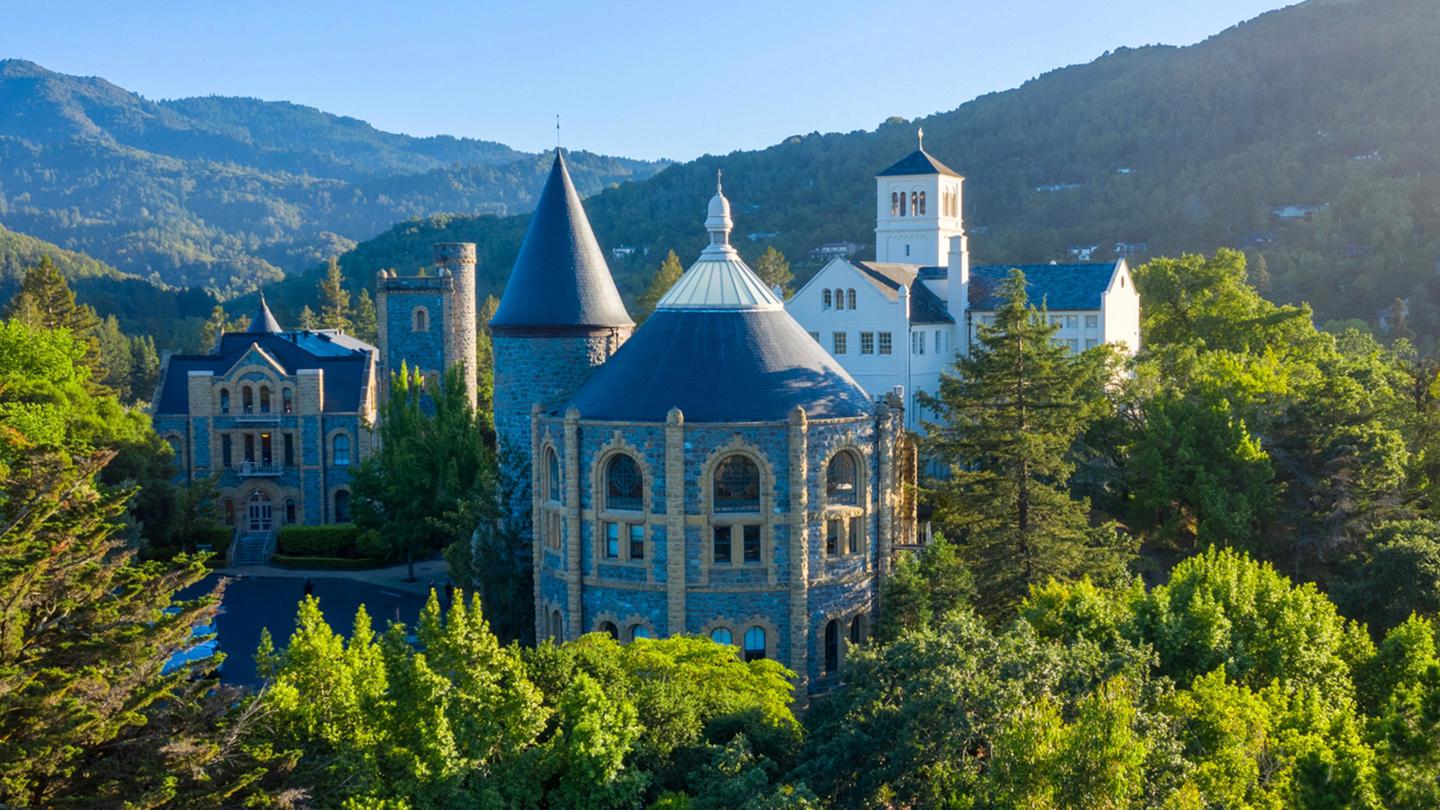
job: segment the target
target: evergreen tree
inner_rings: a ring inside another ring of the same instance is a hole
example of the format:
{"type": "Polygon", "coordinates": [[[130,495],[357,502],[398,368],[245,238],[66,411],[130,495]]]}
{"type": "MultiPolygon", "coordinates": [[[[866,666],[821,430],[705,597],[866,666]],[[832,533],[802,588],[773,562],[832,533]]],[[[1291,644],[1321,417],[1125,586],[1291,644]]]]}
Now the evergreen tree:
{"type": "Polygon", "coordinates": [[[928,448],[952,471],[950,479],[937,484],[933,494],[938,522],[959,547],[974,572],[981,605],[994,615],[1008,614],[1031,587],[1052,577],[1073,578],[1088,574],[1107,580],[1123,572],[1128,553],[1112,525],[1090,526],[1088,503],[1071,497],[1066,486],[1073,467],[1069,451],[1081,432],[1100,412],[1105,402],[1104,386],[1113,372],[1104,350],[1073,355],[1053,338],[1055,330],[1045,310],[1029,307],[1023,273],[1015,269],[1000,291],[1003,301],[992,325],[980,324],[971,353],[957,357],[953,374],[943,375],[938,396],[921,399],[942,418],[926,425],[928,448]]]}
{"type": "Polygon", "coordinates": [[[135,401],[147,401],[153,394],[158,383],[160,362],[153,338],[148,335],[141,335],[131,338],[132,356],[132,367],[130,384],[131,396],[135,401]]]}
{"type": "MultiPolygon", "coordinates": [[[[478,389],[477,395],[478,411],[482,422],[493,435],[494,361],[494,347],[487,325],[498,309],[499,301],[494,295],[489,295],[483,302],[477,315],[478,332],[476,341],[478,389]]],[[[490,444],[494,444],[492,436],[490,444]]]]}
{"type": "Polygon", "coordinates": [[[100,325],[99,318],[91,307],[76,303],[75,294],[52,259],[47,254],[35,265],[26,270],[20,289],[7,305],[4,316],[31,326],[49,329],[65,329],[85,346],[86,352],[82,364],[89,368],[97,381],[104,378],[104,367],[101,361],[99,342],[96,333],[100,325]]]}
{"type": "Polygon", "coordinates": [[[653,311],[663,296],[683,275],[684,270],[675,251],[671,250],[651,279],[648,287],[638,300],[637,322],[641,322],[653,311]]]}
{"type": "Polygon", "coordinates": [[[354,335],[361,340],[374,344],[378,339],[378,329],[377,316],[374,301],[367,289],[362,288],[359,293],[354,311],[353,322],[354,335]]]}
{"type": "Polygon", "coordinates": [[[350,329],[350,293],[344,287],[344,278],[337,258],[332,256],[329,260],[325,277],[320,281],[320,299],[319,328],[346,331],[350,329]]]}
{"type": "Polygon", "coordinates": [[[94,334],[99,348],[98,360],[103,372],[100,383],[113,390],[122,401],[132,400],[131,386],[134,358],[130,339],[121,330],[117,319],[112,314],[99,322],[94,334]]]}
{"type": "Polygon", "coordinates": [[[320,328],[318,319],[314,312],[308,304],[302,307],[298,318],[300,329],[313,330],[320,328]]]}
{"type": "Polygon", "coordinates": [[[759,258],[755,267],[756,274],[769,287],[773,288],[778,287],[781,291],[780,295],[781,299],[790,297],[794,292],[791,286],[794,276],[790,269],[790,265],[783,253],[773,246],[768,246],[759,258]]]}

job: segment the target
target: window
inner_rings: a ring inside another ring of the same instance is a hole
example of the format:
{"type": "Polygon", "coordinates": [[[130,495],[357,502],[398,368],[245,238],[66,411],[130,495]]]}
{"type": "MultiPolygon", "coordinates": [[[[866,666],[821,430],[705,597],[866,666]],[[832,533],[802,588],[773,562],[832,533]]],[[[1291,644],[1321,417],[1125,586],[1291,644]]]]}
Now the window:
{"type": "Polygon", "coordinates": [[[220,408],[221,414],[230,414],[230,393],[227,389],[222,389],[219,394],[220,408]]]}
{"type": "Polygon", "coordinates": [[[629,633],[631,640],[646,639],[650,638],[650,632],[643,624],[635,623],[630,626],[629,633]]]}
{"type": "Polygon", "coordinates": [[[843,520],[836,518],[826,520],[825,552],[827,556],[836,556],[840,554],[842,550],[841,546],[842,538],[841,539],[843,520]]]}
{"type": "Polygon", "coordinates": [[[620,556],[620,524],[613,522],[607,522],[604,524],[605,530],[605,545],[604,556],[608,559],[618,559],[620,556]]]}
{"type": "Polygon", "coordinates": [[[853,454],[847,451],[842,451],[835,454],[827,466],[826,490],[828,504],[855,505],[858,501],[858,467],[853,454]]]}
{"type": "Polygon", "coordinates": [[[907,216],[907,196],[903,191],[899,193],[899,216],[903,217],[907,216]]]}
{"type": "Polygon", "coordinates": [[[840,289],[836,289],[834,292],[835,300],[835,308],[838,310],[843,310],[846,308],[844,291],[840,289]]]}
{"type": "Polygon", "coordinates": [[[1063,320],[1062,316],[1052,316],[1050,320],[1052,325],[1056,327],[1063,327],[1063,320]]]}
{"type": "Polygon", "coordinates": [[[910,193],[910,205],[912,214],[917,216],[921,213],[918,207],[919,197],[917,190],[910,193]]]}
{"type": "Polygon", "coordinates": [[[912,354],[917,355],[925,355],[925,336],[923,332],[912,332],[912,354]]]}
{"type": "Polygon", "coordinates": [[[296,501],[292,498],[285,499],[285,522],[288,524],[295,524],[297,517],[296,501]]]}
{"type": "Polygon", "coordinates": [[[243,460],[247,462],[253,462],[255,459],[255,446],[253,434],[245,434],[243,443],[244,447],[243,454],[243,460]]]}
{"type": "Polygon", "coordinates": [[[423,307],[416,307],[412,314],[412,332],[425,332],[429,331],[429,325],[428,310],[423,307]]]}
{"type": "Polygon", "coordinates": [[[754,461],[744,455],[731,455],[720,462],[715,469],[713,486],[714,512],[759,512],[759,470],[754,461]]]}
{"type": "Polygon", "coordinates": [[[620,637],[619,628],[615,623],[607,620],[600,623],[599,630],[608,635],[613,639],[618,641],[620,637]]]}
{"type": "Polygon", "coordinates": [[[847,333],[843,332],[832,333],[832,345],[833,349],[832,353],[836,355],[842,355],[846,353],[847,349],[847,333]]]}
{"type": "Polygon", "coordinates": [[[222,466],[228,468],[232,466],[232,437],[228,434],[221,435],[221,452],[222,466]]]}
{"type": "Polygon", "coordinates": [[[888,332],[880,332],[878,335],[879,355],[892,355],[892,333],[888,332]]]}
{"type": "Polygon", "coordinates": [[[830,289],[824,289],[822,295],[822,310],[830,310],[832,307],[832,293],[830,289]]]}
{"type": "Polygon", "coordinates": [[[342,523],[350,521],[350,493],[345,490],[340,490],[335,493],[334,500],[334,506],[335,520],[342,523]]]}
{"type": "Polygon", "coordinates": [[[817,331],[812,331],[808,333],[812,338],[814,340],[818,343],[820,342],[820,333],[817,331]]]}
{"type": "Polygon", "coordinates": [[[838,671],[840,654],[839,647],[839,624],[837,620],[831,620],[826,625],[824,633],[824,674],[829,675],[838,671]]]}
{"type": "Polygon", "coordinates": [[[847,308],[853,311],[856,309],[856,292],[853,288],[847,290],[847,308]]]}
{"type": "Polygon", "coordinates": [[[349,466],[350,462],[350,439],[348,435],[342,433],[335,436],[333,440],[333,464],[336,466],[349,466]]]}
{"type": "Polygon", "coordinates": [[[1087,314],[1085,317],[1085,328],[1090,329],[1094,329],[1098,328],[1098,315],[1092,314],[1087,314]]]}
{"type": "Polygon", "coordinates": [[[743,657],[747,662],[766,658],[766,637],[765,630],[758,626],[753,626],[745,632],[743,657]]]}
{"type": "Polygon", "coordinates": [[[558,642],[563,640],[563,621],[560,613],[557,609],[551,612],[550,623],[550,635],[552,639],[558,642]]]}
{"type": "Polygon", "coordinates": [[[293,412],[293,391],[289,388],[284,388],[282,391],[282,409],[285,414],[289,414],[293,412]]]}
{"type": "Polygon", "coordinates": [[[751,524],[740,527],[743,533],[743,562],[748,563],[759,563],[761,559],[761,526],[751,524]]]}
{"type": "Polygon", "coordinates": [[[865,355],[870,355],[874,354],[874,332],[861,332],[859,336],[860,340],[860,354],[865,355]]]}
{"type": "Polygon", "coordinates": [[[644,535],[645,533],[644,526],[637,524],[630,524],[628,528],[629,532],[628,554],[631,560],[643,560],[645,556],[644,535]]]}
{"type": "Polygon", "coordinates": [[[863,527],[863,517],[859,515],[854,515],[849,520],[849,524],[847,536],[848,542],[848,552],[853,555],[861,553],[862,549],[863,527]]]}
{"type": "Polygon", "coordinates": [[[232,499],[228,498],[223,500],[224,519],[225,525],[235,525],[236,517],[235,503],[232,499]]]}
{"type": "Polygon", "coordinates": [[[262,385],[259,389],[259,401],[260,413],[270,413],[271,407],[270,387],[262,385]]]}
{"type": "Polygon", "coordinates": [[[294,441],[293,434],[285,433],[283,436],[283,444],[284,462],[286,466],[294,466],[294,441]]]}
{"type": "Polygon", "coordinates": [[[1085,340],[1085,348],[1088,349],[1094,348],[1098,343],[1097,339],[1090,338],[1085,340]]]}
{"type": "Polygon", "coordinates": [[[723,526],[713,526],[713,532],[712,547],[713,561],[718,564],[729,564],[732,560],[732,526],[725,525],[723,526]]]}
{"type": "Polygon", "coordinates": [[[850,629],[849,638],[851,646],[858,646],[863,643],[865,637],[864,620],[864,613],[859,613],[850,621],[850,629]]]}
{"type": "Polygon", "coordinates": [[[639,511],[643,509],[643,477],[637,463],[631,456],[624,454],[615,454],[606,464],[606,508],[616,510],[639,511]]]}
{"type": "Polygon", "coordinates": [[[900,195],[896,192],[892,191],[891,198],[891,216],[898,216],[900,209],[900,195]]]}
{"type": "Polygon", "coordinates": [[[252,389],[248,386],[242,387],[242,413],[249,414],[253,412],[253,394],[252,389]]]}
{"type": "Polygon", "coordinates": [[[1079,319],[1077,315],[1065,315],[1065,327],[1071,329],[1078,328],[1079,323],[1079,319]]]}
{"type": "Polygon", "coordinates": [[[1079,343],[1078,339],[1067,339],[1065,342],[1071,354],[1078,353],[1079,349],[1079,343]]]}
{"type": "Polygon", "coordinates": [[[920,191],[918,198],[918,206],[917,215],[922,216],[926,214],[927,207],[926,200],[926,191],[920,191]]]}
{"type": "Polygon", "coordinates": [[[725,627],[717,627],[711,631],[710,636],[711,640],[718,644],[729,645],[733,643],[733,638],[731,630],[725,627]]]}
{"type": "Polygon", "coordinates": [[[940,354],[942,350],[941,347],[942,333],[939,329],[934,332],[934,349],[936,354],[940,354]]]}
{"type": "Polygon", "coordinates": [[[562,532],[561,516],[550,512],[544,512],[542,516],[544,536],[547,547],[559,550],[562,544],[561,532],[562,532]]]}
{"type": "Polygon", "coordinates": [[[547,448],[546,457],[546,465],[547,473],[545,494],[548,500],[557,503],[561,501],[560,492],[560,467],[557,454],[553,448],[547,448]]]}

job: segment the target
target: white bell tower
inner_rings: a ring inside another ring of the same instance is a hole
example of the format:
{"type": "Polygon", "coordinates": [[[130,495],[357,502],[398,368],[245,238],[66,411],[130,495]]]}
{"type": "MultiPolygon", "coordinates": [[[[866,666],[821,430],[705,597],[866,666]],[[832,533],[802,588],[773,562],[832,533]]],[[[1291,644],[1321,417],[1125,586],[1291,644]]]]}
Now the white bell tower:
{"type": "Polygon", "coordinates": [[[877,175],[876,261],[931,266],[947,266],[952,237],[964,237],[962,214],[963,206],[962,189],[963,177],[923,151],[923,129],[917,132],[919,146],[917,150],[877,175]]]}

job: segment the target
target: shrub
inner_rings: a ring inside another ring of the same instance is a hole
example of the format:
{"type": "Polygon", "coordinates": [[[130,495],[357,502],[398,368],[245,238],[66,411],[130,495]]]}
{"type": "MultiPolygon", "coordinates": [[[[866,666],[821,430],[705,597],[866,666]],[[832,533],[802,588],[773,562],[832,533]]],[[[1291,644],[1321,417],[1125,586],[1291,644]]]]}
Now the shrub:
{"type": "Polygon", "coordinates": [[[359,556],[356,545],[358,530],[353,524],[310,526],[286,526],[279,531],[277,550],[280,554],[292,556],[341,558],[354,558],[359,556]]]}

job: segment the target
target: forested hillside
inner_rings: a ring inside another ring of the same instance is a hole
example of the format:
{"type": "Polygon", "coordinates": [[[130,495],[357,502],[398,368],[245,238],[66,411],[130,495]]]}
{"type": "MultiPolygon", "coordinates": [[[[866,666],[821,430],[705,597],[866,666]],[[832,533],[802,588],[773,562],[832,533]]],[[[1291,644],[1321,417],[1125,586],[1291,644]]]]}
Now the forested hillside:
{"type": "MultiPolygon", "coordinates": [[[[101,79],[57,74],[28,61],[0,60],[0,223],[93,256],[129,273],[171,284],[209,288],[224,294],[243,292],[345,250],[400,220],[445,211],[504,214],[528,211],[549,166],[543,155],[523,154],[498,143],[446,137],[417,138],[378,131],[365,122],[287,103],[215,97],[153,102],[101,79]]],[[[577,153],[572,165],[577,183],[585,194],[651,174],[663,164],[577,153]]]]}
{"type": "MultiPolygon", "coordinates": [[[[701,222],[717,168],[724,168],[727,193],[735,203],[738,246],[752,261],[767,244],[742,238],[748,233],[779,232],[770,242],[790,256],[802,281],[817,265],[804,262],[811,248],[831,239],[873,244],[873,174],[914,148],[917,127],[924,126],[926,149],[967,177],[965,211],[977,261],[1062,260],[1071,245],[1101,245],[1097,258],[1111,257],[1115,241],[1148,243],[1148,256],[1239,246],[1250,254],[1257,284],[1276,301],[1310,300],[1320,320],[1358,318],[1374,324],[1397,298],[1408,299],[1408,326],[1425,335],[1440,327],[1440,138],[1434,127],[1440,119],[1440,5],[1430,0],[1363,0],[1353,3],[1306,3],[1264,15],[1190,47],[1120,49],[1089,64],[1058,69],[1010,91],[983,96],[954,110],[914,121],[890,120],[872,131],[796,136],[765,150],[705,158],[669,168],[648,180],[606,190],[586,203],[602,247],[636,246],[634,257],[611,263],[623,292],[633,300],[669,248],[692,256],[705,240],[701,222]]],[[[500,293],[526,219],[481,216],[403,223],[346,255],[342,263],[352,283],[371,283],[379,267],[413,268],[427,261],[430,241],[469,239],[481,244],[481,294],[500,293]]],[[[308,279],[278,297],[297,301],[314,290],[308,279]]]]}

